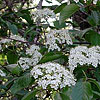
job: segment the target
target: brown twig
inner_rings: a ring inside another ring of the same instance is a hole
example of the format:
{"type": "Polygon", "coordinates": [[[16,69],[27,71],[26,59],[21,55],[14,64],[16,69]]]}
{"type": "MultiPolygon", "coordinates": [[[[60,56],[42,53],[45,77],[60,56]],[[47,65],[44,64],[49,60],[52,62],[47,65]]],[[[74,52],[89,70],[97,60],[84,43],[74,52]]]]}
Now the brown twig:
{"type": "Polygon", "coordinates": [[[0,9],[1,10],[6,8],[6,5],[2,7],[0,9]]]}
{"type": "Polygon", "coordinates": [[[43,44],[32,42],[25,41],[17,40],[9,37],[5,37],[2,39],[8,39],[12,40],[23,43],[29,44],[42,45],[43,47],[43,44]]]}
{"type": "Polygon", "coordinates": [[[73,42],[73,44],[92,44],[89,42],[84,42],[80,41],[82,42],[73,42]]]}
{"type": "Polygon", "coordinates": [[[37,9],[41,9],[42,8],[42,4],[43,0],[40,0],[38,4],[37,9]]]}

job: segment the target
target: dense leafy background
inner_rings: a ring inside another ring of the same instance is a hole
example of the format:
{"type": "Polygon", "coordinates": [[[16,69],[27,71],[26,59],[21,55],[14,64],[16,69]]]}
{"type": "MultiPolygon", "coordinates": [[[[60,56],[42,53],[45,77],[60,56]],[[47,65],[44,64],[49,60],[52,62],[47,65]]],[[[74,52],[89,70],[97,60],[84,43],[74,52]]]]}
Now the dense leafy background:
{"type": "MultiPolygon", "coordinates": [[[[68,24],[72,25],[74,29],[70,29],[71,34],[72,32],[73,41],[73,45],[65,45],[65,46],[60,52],[56,51],[48,52],[47,51],[43,44],[43,39],[37,43],[41,48],[40,52],[43,54],[43,58],[41,59],[39,63],[43,63],[56,60],[55,61],[60,63],[61,64],[66,65],[68,61],[68,54],[70,49],[78,45],[85,45],[90,47],[96,45],[100,45],[100,0],[98,0],[97,4],[93,4],[92,1],[94,0],[86,0],[87,2],[85,3],[81,0],[77,3],[72,0],[70,0],[72,4],[68,5],[65,1],[65,3],[61,2],[64,0],[56,0],[61,3],[58,7],[58,5],[46,6],[47,5],[43,6],[39,2],[38,7],[36,5],[32,7],[30,7],[31,1],[29,0],[0,0],[0,37],[6,38],[10,33],[17,34],[19,34],[25,38],[26,38],[29,43],[34,43],[34,39],[43,35],[43,31],[47,29],[48,27],[52,29],[59,29],[66,28],[68,24]],[[31,14],[30,14],[32,9],[36,8],[36,7],[53,9],[56,14],[60,13],[60,15],[59,20],[55,21],[54,22],[54,26],[42,23],[43,24],[37,25],[33,20],[31,14]],[[66,20],[69,18],[73,19],[71,20],[73,21],[66,20]]],[[[0,100],[42,100],[44,96],[44,94],[46,94],[45,99],[48,98],[47,100],[51,98],[54,100],[100,100],[100,67],[99,64],[97,68],[86,67],[88,66],[80,67],[76,68],[74,72],[76,79],[77,77],[77,82],[75,86],[73,87],[67,87],[61,90],[55,91],[40,91],[39,89],[31,85],[34,83],[34,79],[29,75],[29,70],[25,71],[16,66],[15,68],[11,69],[10,69],[6,67],[0,68],[5,71],[8,75],[4,77],[0,77],[0,100]],[[41,97],[42,98],[36,98],[37,95],[41,97]]],[[[0,52],[0,65],[5,66],[7,61],[10,64],[14,64],[18,61],[19,57],[18,52],[19,54],[20,51],[23,56],[25,54],[21,51],[19,46],[10,45],[10,47],[8,44],[8,48],[4,49],[3,52],[0,52]]],[[[45,0],[46,2],[50,3],[54,2],[49,0],[45,0]]]]}

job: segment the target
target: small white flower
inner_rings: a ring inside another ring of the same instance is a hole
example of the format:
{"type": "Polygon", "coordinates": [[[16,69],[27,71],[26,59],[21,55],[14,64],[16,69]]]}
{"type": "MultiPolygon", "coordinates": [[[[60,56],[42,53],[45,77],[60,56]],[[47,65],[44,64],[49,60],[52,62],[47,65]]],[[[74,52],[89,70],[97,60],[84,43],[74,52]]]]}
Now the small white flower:
{"type": "Polygon", "coordinates": [[[48,51],[58,49],[56,50],[60,51],[60,48],[57,44],[57,40],[59,44],[67,43],[68,45],[71,44],[72,44],[72,40],[69,34],[68,30],[64,29],[62,30],[51,30],[46,36],[46,41],[47,39],[46,44],[45,42],[47,49],[48,47],[48,51]]]}
{"type": "Polygon", "coordinates": [[[69,86],[75,85],[76,81],[75,83],[76,79],[75,80],[73,74],[68,71],[68,70],[64,68],[65,67],[57,63],[53,63],[49,62],[47,63],[34,66],[32,70],[31,71],[31,75],[35,78],[37,83],[38,83],[38,85],[44,89],[47,89],[49,85],[52,89],[57,90],[59,88],[61,89],[62,88],[66,86],[66,85],[69,86]]]}
{"type": "Polygon", "coordinates": [[[31,45],[30,48],[29,47],[26,51],[26,54],[29,56],[30,54],[30,57],[28,57],[24,58],[26,57],[21,57],[18,62],[19,62],[20,66],[24,69],[23,70],[29,69],[31,67],[29,66],[34,66],[35,65],[41,60],[42,56],[42,54],[38,51],[40,50],[39,46],[33,45],[31,45]]]}
{"type": "Polygon", "coordinates": [[[29,68],[30,59],[28,58],[21,57],[18,62],[23,70],[25,70],[29,68]]]}
{"type": "Polygon", "coordinates": [[[33,19],[37,19],[35,20],[38,21],[38,19],[44,19],[42,18],[46,19],[51,18],[56,18],[56,17],[55,13],[51,10],[47,8],[43,9],[37,9],[36,11],[32,12],[33,17],[32,15],[33,19]]]}
{"type": "Polygon", "coordinates": [[[30,48],[29,47],[26,51],[26,54],[33,55],[35,51],[36,53],[39,49],[40,50],[39,46],[33,45],[31,45],[30,48]]]}
{"type": "Polygon", "coordinates": [[[69,62],[68,60],[69,64],[69,67],[71,71],[72,71],[76,68],[78,64],[82,66],[86,64],[89,65],[91,64],[92,66],[97,67],[98,65],[99,63],[100,65],[100,47],[99,46],[95,46],[88,48],[85,46],[78,46],[76,47],[71,49],[69,57],[69,62]]]}

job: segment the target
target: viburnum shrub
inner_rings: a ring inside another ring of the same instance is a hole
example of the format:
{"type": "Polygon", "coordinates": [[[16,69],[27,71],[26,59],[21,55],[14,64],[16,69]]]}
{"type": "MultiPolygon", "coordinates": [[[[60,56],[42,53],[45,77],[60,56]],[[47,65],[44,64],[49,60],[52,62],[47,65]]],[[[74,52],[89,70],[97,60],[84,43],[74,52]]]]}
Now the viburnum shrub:
{"type": "Polygon", "coordinates": [[[100,98],[100,0],[36,0],[20,0],[0,0],[0,100],[99,100],[100,98]],[[53,3],[58,3],[54,5],[53,3]],[[49,4],[50,6],[45,5],[49,4]]]}

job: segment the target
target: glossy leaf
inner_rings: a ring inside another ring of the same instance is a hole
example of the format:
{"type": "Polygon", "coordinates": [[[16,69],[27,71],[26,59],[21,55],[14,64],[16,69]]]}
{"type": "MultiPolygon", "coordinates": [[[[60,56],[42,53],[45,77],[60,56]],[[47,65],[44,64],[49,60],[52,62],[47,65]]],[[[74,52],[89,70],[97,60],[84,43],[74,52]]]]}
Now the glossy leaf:
{"type": "Polygon", "coordinates": [[[90,16],[89,15],[87,19],[89,23],[91,26],[95,26],[100,25],[100,12],[98,11],[92,11],[91,15],[90,16]]]}
{"type": "Polygon", "coordinates": [[[18,16],[23,18],[24,19],[29,23],[27,24],[33,24],[33,22],[31,18],[30,13],[28,10],[22,10],[22,11],[17,13],[18,16]]]}
{"type": "Polygon", "coordinates": [[[16,64],[18,60],[18,54],[16,52],[12,51],[8,51],[7,56],[7,60],[9,64],[16,64]]]}
{"type": "Polygon", "coordinates": [[[35,96],[37,92],[37,90],[33,90],[35,91],[32,91],[26,94],[22,99],[23,100],[31,100],[31,99],[34,100],[35,96]],[[34,99],[32,99],[32,98],[33,98],[34,99]]]}
{"type": "Polygon", "coordinates": [[[60,26],[59,21],[55,21],[54,24],[54,26],[58,29],[65,28],[66,27],[66,23],[64,22],[63,24],[62,22],[60,26]]]}
{"type": "Polygon", "coordinates": [[[92,44],[90,45],[100,45],[100,34],[99,34],[96,32],[92,30],[88,31],[85,35],[85,39],[89,42],[92,44]]]}
{"type": "Polygon", "coordinates": [[[55,9],[54,11],[56,14],[60,12],[66,5],[66,3],[64,3],[62,4],[55,9]]]}
{"type": "Polygon", "coordinates": [[[62,53],[56,53],[50,52],[46,54],[45,54],[43,58],[41,59],[39,63],[43,63],[54,60],[59,59],[62,55],[62,53]]]}
{"type": "Polygon", "coordinates": [[[75,12],[79,10],[79,6],[75,4],[72,4],[65,6],[63,9],[60,13],[60,18],[59,22],[60,24],[66,20],[68,18],[72,16],[75,12]]]}
{"type": "Polygon", "coordinates": [[[17,67],[13,68],[11,72],[13,73],[11,74],[14,74],[19,75],[21,71],[21,68],[19,66],[15,66],[17,67]]]}
{"type": "Polygon", "coordinates": [[[100,92],[94,91],[93,92],[94,96],[95,94],[95,98],[100,98],[100,92]]]}
{"type": "Polygon", "coordinates": [[[18,78],[18,79],[14,81],[14,83],[11,88],[11,92],[14,94],[21,90],[22,89],[28,87],[31,82],[32,79],[29,74],[27,74],[23,76],[18,78]]]}
{"type": "Polygon", "coordinates": [[[62,99],[59,93],[56,93],[55,98],[54,96],[54,100],[62,100],[62,99]]]}
{"type": "Polygon", "coordinates": [[[71,89],[67,87],[63,88],[58,94],[58,91],[54,97],[54,100],[70,100],[71,89]]]}
{"type": "Polygon", "coordinates": [[[96,85],[100,92],[100,83],[94,79],[90,78],[88,81],[96,85]]]}
{"type": "Polygon", "coordinates": [[[77,83],[72,89],[72,95],[71,93],[72,100],[91,100],[93,96],[92,89],[91,88],[91,84],[88,82],[80,82],[82,81],[78,82],[77,83]]]}
{"type": "Polygon", "coordinates": [[[16,25],[12,24],[9,22],[7,22],[7,25],[10,30],[14,35],[18,34],[18,29],[16,25]]]}

